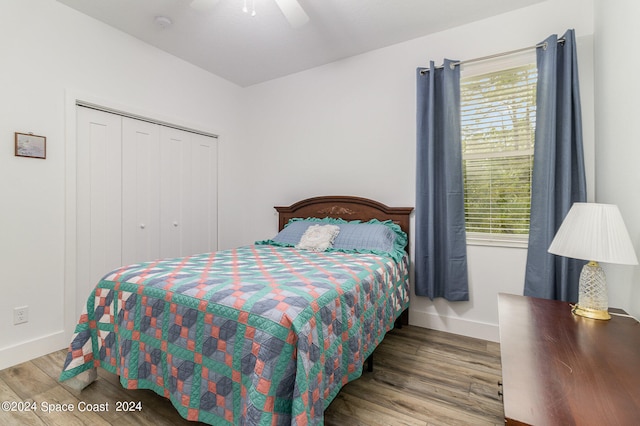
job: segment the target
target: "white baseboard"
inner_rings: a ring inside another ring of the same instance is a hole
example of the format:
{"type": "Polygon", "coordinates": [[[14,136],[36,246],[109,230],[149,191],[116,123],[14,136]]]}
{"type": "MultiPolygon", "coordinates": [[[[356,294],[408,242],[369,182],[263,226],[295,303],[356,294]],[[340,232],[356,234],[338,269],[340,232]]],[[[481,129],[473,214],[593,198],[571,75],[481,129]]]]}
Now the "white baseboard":
{"type": "Polygon", "coordinates": [[[499,342],[499,328],[497,324],[484,323],[475,321],[471,321],[458,318],[439,315],[422,311],[410,310],[409,315],[409,324],[421,327],[486,340],[494,342],[499,342]]]}
{"type": "Polygon", "coordinates": [[[28,341],[19,343],[15,345],[0,349],[0,370],[2,370],[56,351],[61,349],[69,345],[69,341],[66,337],[64,331],[60,331],[28,341]]]}

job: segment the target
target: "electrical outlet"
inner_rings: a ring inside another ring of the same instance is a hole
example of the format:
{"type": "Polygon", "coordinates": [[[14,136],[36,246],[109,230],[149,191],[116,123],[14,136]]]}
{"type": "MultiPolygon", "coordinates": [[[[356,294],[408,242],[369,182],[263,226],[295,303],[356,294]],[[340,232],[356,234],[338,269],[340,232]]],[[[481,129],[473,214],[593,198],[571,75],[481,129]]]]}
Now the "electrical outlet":
{"type": "Polygon", "coordinates": [[[14,308],[14,325],[16,325],[28,322],[28,306],[21,306],[23,307],[18,307],[14,308]]]}

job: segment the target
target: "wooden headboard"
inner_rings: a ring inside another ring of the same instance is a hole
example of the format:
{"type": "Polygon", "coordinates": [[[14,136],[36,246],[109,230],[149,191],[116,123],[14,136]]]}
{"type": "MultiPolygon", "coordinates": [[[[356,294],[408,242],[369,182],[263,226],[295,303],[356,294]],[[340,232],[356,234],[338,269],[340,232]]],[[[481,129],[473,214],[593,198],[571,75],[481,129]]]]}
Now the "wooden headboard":
{"type": "MultiPolygon", "coordinates": [[[[373,219],[382,220],[391,220],[399,225],[406,234],[410,237],[410,215],[413,210],[413,207],[389,207],[379,202],[369,199],[350,196],[320,196],[299,201],[289,206],[276,206],[275,208],[279,214],[279,230],[283,229],[286,223],[293,218],[304,218],[311,217],[322,218],[326,217],[366,221],[373,219]]],[[[410,246],[408,242],[407,252],[410,246]]]]}

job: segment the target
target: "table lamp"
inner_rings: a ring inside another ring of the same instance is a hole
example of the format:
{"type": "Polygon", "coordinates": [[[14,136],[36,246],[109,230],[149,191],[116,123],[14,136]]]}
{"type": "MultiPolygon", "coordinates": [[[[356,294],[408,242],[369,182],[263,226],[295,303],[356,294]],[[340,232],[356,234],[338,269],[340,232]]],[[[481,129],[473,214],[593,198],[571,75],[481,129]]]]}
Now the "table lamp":
{"type": "Polygon", "coordinates": [[[594,319],[609,320],[607,289],[605,274],[597,262],[634,265],[638,263],[634,248],[617,205],[593,203],[574,203],[557,232],[547,252],[557,255],[590,261],[583,267],[580,276],[578,302],[572,309],[573,314],[594,319]]]}

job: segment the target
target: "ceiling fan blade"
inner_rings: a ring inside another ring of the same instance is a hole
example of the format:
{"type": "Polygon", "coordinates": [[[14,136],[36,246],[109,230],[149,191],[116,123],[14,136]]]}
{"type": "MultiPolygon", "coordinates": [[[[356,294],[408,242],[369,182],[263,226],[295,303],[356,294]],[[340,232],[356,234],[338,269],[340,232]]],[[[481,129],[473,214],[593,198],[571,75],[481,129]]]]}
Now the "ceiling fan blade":
{"type": "Polygon", "coordinates": [[[219,0],[192,0],[190,4],[190,7],[196,10],[206,10],[211,9],[217,4],[219,0]]]}
{"type": "Polygon", "coordinates": [[[291,26],[295,28],[299,27],[305,24],[309,21],[309,17],[304,10],[300,5],[297,0],[275,0],[275,1],[288,21],[291,26]]]}

